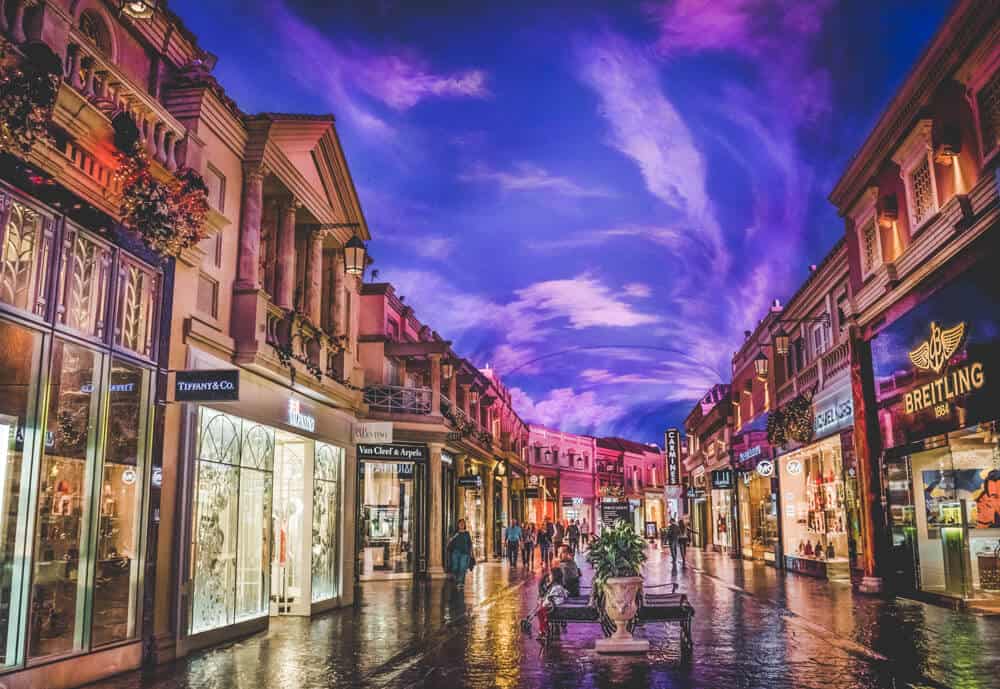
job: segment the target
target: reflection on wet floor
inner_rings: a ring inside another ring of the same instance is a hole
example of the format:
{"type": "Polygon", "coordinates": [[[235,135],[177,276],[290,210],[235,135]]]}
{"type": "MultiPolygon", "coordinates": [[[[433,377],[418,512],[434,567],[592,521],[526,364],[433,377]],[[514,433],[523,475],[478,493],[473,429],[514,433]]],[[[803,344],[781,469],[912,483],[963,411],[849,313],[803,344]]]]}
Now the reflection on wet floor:
{"type": "Polygon", "coordinates": [[[463,596],[443,581],[419,583],[391,582],[365,585],[358,608],[332,612],[313,619],[285,618],[272,621],[271,631],[227,647],[205,652],[146,673],[133,673],[93,686],[97,689],[221,689],[260,687],[513,688],[641,687],[768,688],[862,688],[947,687],[978,689],[1000,687],[1000,617],[984,617],[900,599],[888,600],[853,595],[850,586],[779,573],[763,565],[734,561],[724,556],[693,553],[691,565],[676,572],[653,550],[646,572],[647,583],[657,585],[677,581],[696,607],[693,662],[681,663],[678,627],[650,626],[638,632],[650,640],[653,649],[643,657],[598,656],[592,649],[600,629],[590,625],[572,625],[554,647],[543,650],[533,636],[521,633],[517,622],[535,605],[537,573],[513,572],[494,562],[478,566],[463,596]]]}

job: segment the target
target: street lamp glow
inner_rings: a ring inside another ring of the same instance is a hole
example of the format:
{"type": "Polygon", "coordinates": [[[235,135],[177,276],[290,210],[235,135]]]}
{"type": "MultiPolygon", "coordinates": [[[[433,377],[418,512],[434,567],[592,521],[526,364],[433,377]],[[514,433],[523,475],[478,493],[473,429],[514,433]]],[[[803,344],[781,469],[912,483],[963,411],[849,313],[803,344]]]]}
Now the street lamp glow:
{"type": "Polygon", "coordinates": [[[365,269],[366,257],[366,247],[363,241],[355,234],[345,245],[344,249],[345,255],[345,270],[348,274],[358,276],[363,275],[365,269]]]}

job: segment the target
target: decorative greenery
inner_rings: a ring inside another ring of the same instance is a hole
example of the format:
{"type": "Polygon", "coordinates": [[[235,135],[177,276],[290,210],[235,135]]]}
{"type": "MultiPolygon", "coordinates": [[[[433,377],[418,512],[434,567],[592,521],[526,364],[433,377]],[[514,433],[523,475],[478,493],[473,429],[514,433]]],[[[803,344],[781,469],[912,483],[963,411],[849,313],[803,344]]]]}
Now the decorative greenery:
{"type": "Polygon", "coordinates": [[[768,417],[767,427],[768,441],[772,446],[782,446],[791,441],[807,443],[813,439],[814,431],[814,417],[811,396],[804,394],[799,394],[784,407],[771,412],[768,417]]]}
{"type": "Polygon", "coordinates": [[[0,150],[27,157],[36,143],[43,141],[52,142],[49,126],[61,81],[58,61],[53,66],[51,58],[44,54],[40,55],[38,60],[27,59],[20,65],[9,64],[7,52],[0,45],[0,150]]]}
{"type": "Polygon", "coordinates": [[[174,172],[174,180],[168,184],[161,183],[153,177],[148,156],[141,144],[133,142],[127,152],[118,153],[119,166],[115,174],[122,187],[121,212],[125,223],[140,235],[149,247],[166,256],[176,257],[184,250],[199,243],[206,235],[205,222],[209,209],[207,187],[199,174],[187,167],[174,172]]]}
{"type": "Polygon", "coordinates": [[[619,520],[613,527],[604,529],[600,536],[589,546],[587,560],[594,568],[594,589],[603,588],[608,578],[640,576],[642,565],[647,559],[645,541],[626,520],[619,520]]]}
{"type": "Polygon", "coordinates": [[[784,415],[781,409],[775,409],[769,413],[767,421],[767,435],[768,443],[772,446],[782,446],[786,444],[788,439],[785,426],[784,415]]]}

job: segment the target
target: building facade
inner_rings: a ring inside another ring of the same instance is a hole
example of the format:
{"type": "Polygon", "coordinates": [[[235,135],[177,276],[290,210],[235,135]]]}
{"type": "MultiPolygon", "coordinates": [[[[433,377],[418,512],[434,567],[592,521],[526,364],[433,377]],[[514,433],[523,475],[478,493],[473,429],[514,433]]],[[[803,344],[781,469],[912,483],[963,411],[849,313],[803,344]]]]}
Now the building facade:
{"type": "Polygon", "coordinates": [[[663,452],[654,445],[647,445],[616,437],[603,437],[596,440],[598,462],[602,470],[598,477],[599,494],[603,490],[601,512],[598,516],[598,526],[610,526],[620,515],[621,504],[627,507],[629,519],[637,531],[654,540],[662,528],[666,525],[667,515],[665,499],[665,462],[663,452]]]}
{"type": "Polygon", "coordinates": [[[1000,398],[995,380],[998,328],[996,267],[1000,210],[997,167],[1000,153],[1000,18],[981,14],[981,3],[961,2],[957,4],[841,177],[830,197],[845,220],[852,299],[853,356],[851,366],[855,426],[854,443],[862,492],[870,509],[861,524],[871,550],[863,559],[866,587],[876,591],[884,585],[904,594],[995,608],[999,597],[997,544],[1000,540],[1000,456],[997,419],[1000,414],[1000,398]]]}
{"type": "Polygon", "coordinates": [[[727,384],[717,384],[694,407],[685,420],[688,453],[685,462],[685,474],[690,477],[687,494],[689,519],[688,526],[692,532],[692,545],[720,552],[735,554],[737,548],[735,535],[737,520],[734,491],[734,473],[730,458],[730,448],[732,440],[732,417],[731,386],[727,384]]]}
{"type": "Polygon", "coordinates": [[[539,525],[547,521],[576,520],[593,532],[595,527],[598,507],[595,490],[595,469],[597,462],[597,445],[593,437],[567,433],[535,425],[529,425],[528,446],[529,492],[526,517],[527,521],[539,525]]]}

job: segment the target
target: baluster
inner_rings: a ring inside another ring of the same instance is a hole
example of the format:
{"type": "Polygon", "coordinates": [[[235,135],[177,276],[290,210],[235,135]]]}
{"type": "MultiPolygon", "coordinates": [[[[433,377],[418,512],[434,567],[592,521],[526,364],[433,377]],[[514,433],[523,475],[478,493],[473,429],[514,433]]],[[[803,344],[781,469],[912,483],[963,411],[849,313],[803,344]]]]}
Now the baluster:
{"type": "Polygon", "coordinates": [[[179,144],[179,138],[171,132],[168,137],[167,150],[167,156],[166,167],[172,172],[178,169],[178,165],[176,154],[177,148],[179,144]]]}
{"type": "Polygon", "coordinates": [[[147,151],[151,158],[155,158],[156,154],[156,143],[155,139],[156,133],[156,127],[154,121],[146,119],[144,120],[146,125],[145,142],[147,151]]]}
{"type": "Polygon", "coordinates": [[[95,60],[91,57],[85,60],[83,64],[84,76],[84,95],[91,99],[93,99],[97,94],[95,86],[95,74],[96,76],[95,60]]]}
{"type": "Polygon", "coordinates": [[[80,76],[80,69],[81,51],[79,46],[74,44],[70,46],[70,50],[69,71],[67,76],[72,87],[78,90],[82,89],[82,82],[80,76]]]}
{"type": "Polygon", "coordinates": [[[155,155],[155,159],[162,164],[166,164],[165,140],[167,132],[167,127],[161,123],[156,125],[155,126],[156,135],[155,138],[155,146],[156,150],[155,155]]]}

